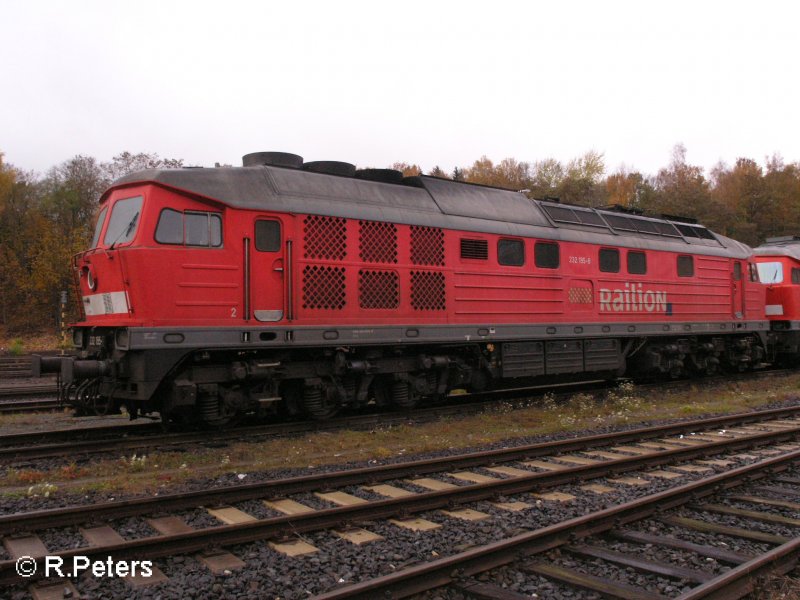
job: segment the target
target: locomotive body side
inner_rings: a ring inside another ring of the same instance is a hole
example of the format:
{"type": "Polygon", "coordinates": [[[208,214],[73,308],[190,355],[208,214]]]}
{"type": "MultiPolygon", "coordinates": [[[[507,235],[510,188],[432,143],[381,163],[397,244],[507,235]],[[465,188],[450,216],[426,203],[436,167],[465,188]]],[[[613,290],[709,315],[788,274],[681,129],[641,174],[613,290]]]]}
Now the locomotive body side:
{"type": "Polygon", "coordinates": [[[60,364],[70,402],[100,411],[125,403],[131,414],[159,412],[166,418],[223,424],[246,412],[302,411],[322,419],[342,407],[374,402],[406,406],[462,388],[478,390],[509,380],[618,375],[628,371],[670,374],[714,372],[718,367],[745,368],[761,361],[765,341],[764,288],[756,282],[749,248],[697,226],[528,200],[523,194],[426,177],[408,179],[402,186],[277,167],[142,172],[120,180],[104,196],[93,248],[74,258],[86,316],[73,327],[81,358],[60,364]]]}

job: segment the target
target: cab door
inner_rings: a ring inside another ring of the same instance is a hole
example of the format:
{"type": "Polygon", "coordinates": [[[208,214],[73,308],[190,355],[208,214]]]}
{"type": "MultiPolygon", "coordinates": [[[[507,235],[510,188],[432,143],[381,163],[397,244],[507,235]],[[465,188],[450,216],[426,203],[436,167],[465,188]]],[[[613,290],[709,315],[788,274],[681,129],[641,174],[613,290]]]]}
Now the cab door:
{"type": "Polygon", "coordinates": [[[252,299],[253,315],[256,320],[262,322],[277,322],[285,317],[285,284],[287,276],[285,251],[283,242],[284,228],[282,221],[272,217],[255,217],[252,237],[253,243],[249,263],[250,294],[252,299]]]}
{"type": "Polygon", "coordinates": [[[734,260],[732,265],[731,278],[732,312],[734,318],[741,319],[744,317],[745,307],[745,284],[743,276],[745,270],[743,261],[734,260]]]}

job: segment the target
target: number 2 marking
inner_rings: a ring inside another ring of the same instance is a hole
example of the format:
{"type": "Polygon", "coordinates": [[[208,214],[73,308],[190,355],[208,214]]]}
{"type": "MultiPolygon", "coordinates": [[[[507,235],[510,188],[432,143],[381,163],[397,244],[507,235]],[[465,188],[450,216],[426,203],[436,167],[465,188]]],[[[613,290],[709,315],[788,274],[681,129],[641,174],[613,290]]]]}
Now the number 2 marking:
{"type": "Polygon", "coordinates": [[[237,316],[237,311],[236,307],[231,307],[231,318],[236,318],[237,316]]]}

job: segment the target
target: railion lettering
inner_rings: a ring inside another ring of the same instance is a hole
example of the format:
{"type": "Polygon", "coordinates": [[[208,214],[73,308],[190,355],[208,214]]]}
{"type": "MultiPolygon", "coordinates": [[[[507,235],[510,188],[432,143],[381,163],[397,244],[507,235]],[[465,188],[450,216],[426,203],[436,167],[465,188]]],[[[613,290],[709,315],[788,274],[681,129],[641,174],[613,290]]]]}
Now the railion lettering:
{"type": "Polygon", "coordinates": [[[642,283],[625,283],[623,288],[612,289],[602,288],[599,291],[600,312],[658,312],[669,313],[667,291],[649,290],[644,290],[642,283]]]}

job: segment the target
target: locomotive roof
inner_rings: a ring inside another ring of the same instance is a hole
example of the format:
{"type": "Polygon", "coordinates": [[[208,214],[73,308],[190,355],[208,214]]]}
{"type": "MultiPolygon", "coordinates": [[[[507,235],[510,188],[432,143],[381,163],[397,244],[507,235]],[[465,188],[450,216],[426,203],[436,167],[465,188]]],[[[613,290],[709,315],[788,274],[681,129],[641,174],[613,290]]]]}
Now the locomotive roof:
{"type": "Polygon", "coordinates": [[[753,251],[755,255],[762,256],[785,256],[800,261],[800,237],[794,236],[788,236],[777,238],[768,238],[765,243],[757,247],[753,251]]]}
{"type": "Polygon", "coordinates": [[[548,239],[743,258],[751,256],[752,250],[742,243],[710,232],[706,228],[667,220],[628,215],[617,212],[532,200],[519,192],[426,176],[405,178],[402,184],[386,183],[273,166],[215,168],[153,169],[130,174],[114,182],[103,198],[114,188],[150,182],[236,208],[292,213],[310,214],[438,227],[449,229],[548,239]]]}

